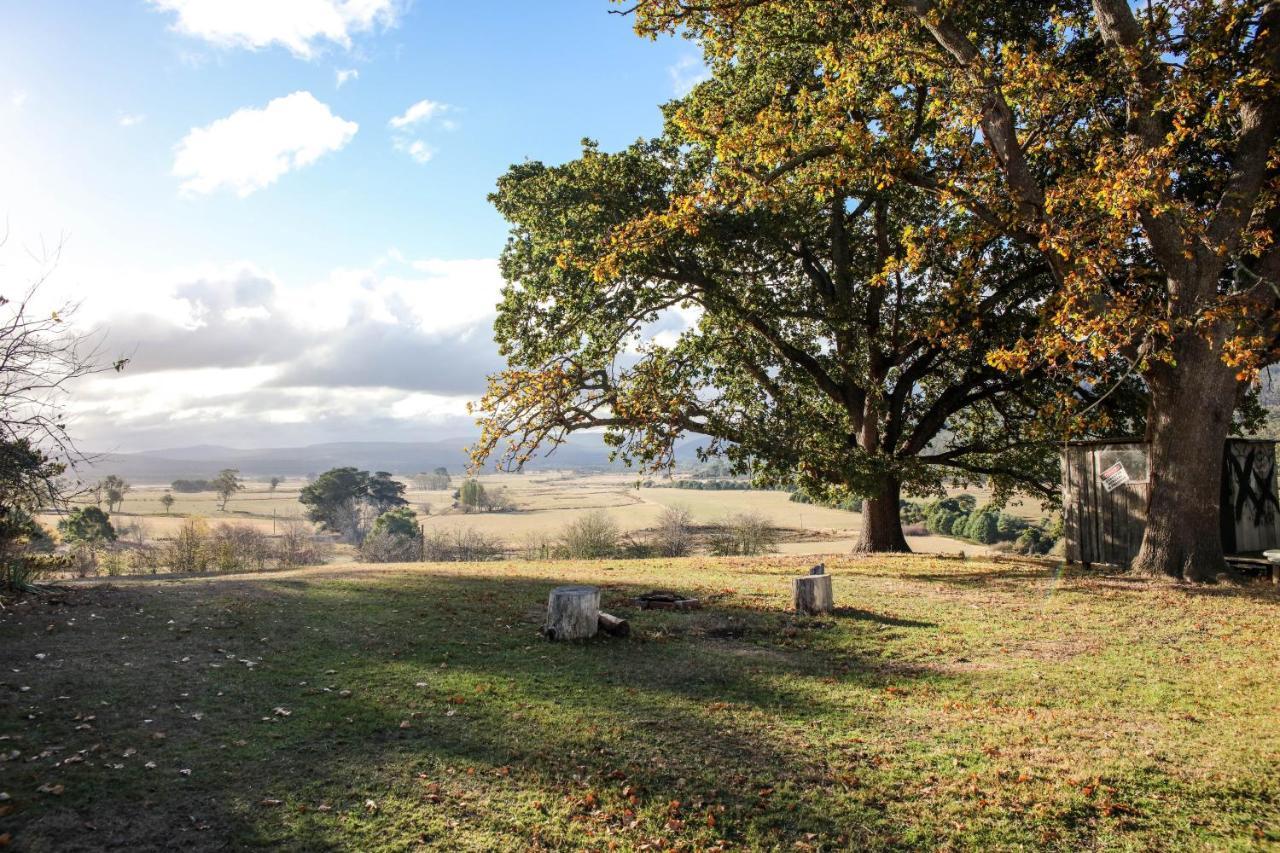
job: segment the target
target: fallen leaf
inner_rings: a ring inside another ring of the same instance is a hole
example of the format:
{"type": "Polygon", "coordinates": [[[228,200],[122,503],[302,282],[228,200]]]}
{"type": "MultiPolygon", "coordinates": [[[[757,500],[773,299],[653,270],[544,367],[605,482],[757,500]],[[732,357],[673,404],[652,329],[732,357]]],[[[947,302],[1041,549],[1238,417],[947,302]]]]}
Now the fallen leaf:
{"type": "Polygon", "coordinates": [[[38,792],[59,796],[63,794],[65,789],[64,785],[60,784],[45,783],[37,788],[38,792]]]}

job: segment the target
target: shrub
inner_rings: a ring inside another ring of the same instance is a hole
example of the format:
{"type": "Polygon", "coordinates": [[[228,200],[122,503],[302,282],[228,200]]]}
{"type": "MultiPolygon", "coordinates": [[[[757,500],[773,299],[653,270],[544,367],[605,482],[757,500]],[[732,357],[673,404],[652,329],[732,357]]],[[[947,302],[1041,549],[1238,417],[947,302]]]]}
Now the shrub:
{"type": "Polygon", "coordinates": [[[163,553],[163,562],[176,572],[207,572],[211,563],[211,555],[209,549],[209,527],[202,518],[196,517],[184,520],[177,532],[168,544],[163,553]]]}
{"type": "Polygon", "coordinates": [[[999,540],[998,524],[999,514],[996,510],[990,508],[970,514],[967,519],[962,535],[963,537],[982,544],[993,544],[999,540]]]}
{"type": "Polygon", "coordinates": [[[554,536],[542,531],[535,530],[524,534],[517,547],[517,551],[522,558],[528,560],[549,560],[555,555],[556,543],[554,536]]]}
{"type": "Polygon", "coordinates": [[[220,572],[260,571],[265,568],[266,562],[271,555],[271,550],[266,535],[253,526],[245,524],[223,524],[216,526],[206,545],[213,567],[220,572]]]}
{"type": "Polygon", "coordinates": [[[387,527],[380,528],[376,525],[362,544],[360,551],[362,558],[369,562],[381,563],[417,561],[422,555],[422,545],[416,531],[411,535],[405,535],[394,532],[387,527]]]}
{"type": "Polygon", "coordinates": [[[328,555],[328,545],[317,541],[312,526],[301,518],[290,518],[282,522],[276,544],[275,557],[279,565],[284,567],[319,564],[324,562],[328,555]]]}
{"type": "Polygon", "coordinates": [[[562,531],[559,538],[560,551],[563,556],[572,559],[600,559],[613,556],[618,552],[620,535],[616,523],[603,511],[597,510],[583,514],[568,524],[562,531]]]}
{"type": "Polygon", "coordinates": [[[925,517],[924,510],[920,504],[904,500],[900,502],[900,514],[902,525],[914,525],[922,523],[925,517]]]}
{"type": "Polygon", "coordinates": [[[487,499],[486,491],[483,485],[474,479],[468,479],[461,485],[456,496],[463,508],[470,510],[479,510],[483,507],[487,499]]]}
{"type": "Polygon", "coordinates": [[[758,513],[747,512],[732,516],[724,520],[710,539],[710,548],[712,553],[718,556],[753,556],[771,552],[776,549],[777,531],[769,524],[768,519],[758,513]]]}
{"type": "Polygon", "coordinates": [[[462,528],[451,530],[439,528],[425,531],[421,547],[423,560],[430,562],[475,562],[496,559],[502,556],[505,550],[500,540],[487,537],[477,531],[467,528],[462,528]]]}
{"type": "Polygon", "coordinates": [[[96,506],[89,506],[72,510],[58,525],[58,530],[68,542],[86,544],[92,546],[107,542],[114,542],[117,538],[117,533],[109,519],[109,515],[96,506]]]}
{"type": "Polygon", "coordinates": [[[65,570],[71,566],[71,556],[64,554],[30,553],[17,553],[7,550],[0,558],[0,587],[12,590],[30,590],[39,579],[55,571],[65,570]]]}
{"type": "Polygon", "coordinates": [[[999,514],[998,525],[998,531],[1002,540],[1014,540],[1030,525],[1025,520],[1002,512],[999,514]]]}
{"type": "Polygon", "coordinates": [[[99,558],[99,564],[106,575],[114,577],[124,574],[127,567],[127,554],[122,548],[103,548],[99,558]]]}
{"type": "Polygon", "coordinates": [[[654,532],[651,545],[653,552],[659,556],[670,557],[679,557],[688,556],[693,550],[694,540],[691,513],[686,507],[665,507],[659,518],[658,524],[654,532]]]}
{"type": "Polygon", "coordinates": [[[407,507],[401,507],[385,512],[376,518],[371,528],[370,535],[380,534],[416,540],[420,532],[418,520],[413,510],[407,507]]]}

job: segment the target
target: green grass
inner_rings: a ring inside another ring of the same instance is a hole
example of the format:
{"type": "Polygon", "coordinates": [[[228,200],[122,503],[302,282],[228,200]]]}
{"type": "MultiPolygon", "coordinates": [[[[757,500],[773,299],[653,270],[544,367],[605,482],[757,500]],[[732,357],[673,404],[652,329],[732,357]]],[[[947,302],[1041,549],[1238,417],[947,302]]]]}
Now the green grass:
{"type": "Polygon", "coordinates": [[[808,567],[803,558],[393,567],[335,567],[257,576],[130,581],[75,590],[52,602],[27,600],[0,612],[0,754],[1,832],[24,850],[184,849],[659,849],[1100,848],[1107,849],[1262,848],[1280,846],[1280,597],[1268,586],[1194,589],[1115,578],[1058,577],[1039,566],[908,558],[830,560],[839,611],[831,618],[796,619],[787,613],[789,578],[808,567]],[[550,587],[584,580],[604,587],[604,609],[631,618],[633,637],[549,645],[535,636],[550,587]],[[690,613],[638,611],[629,597],[658,586],[708,597],[706,609],[690,613]]]}

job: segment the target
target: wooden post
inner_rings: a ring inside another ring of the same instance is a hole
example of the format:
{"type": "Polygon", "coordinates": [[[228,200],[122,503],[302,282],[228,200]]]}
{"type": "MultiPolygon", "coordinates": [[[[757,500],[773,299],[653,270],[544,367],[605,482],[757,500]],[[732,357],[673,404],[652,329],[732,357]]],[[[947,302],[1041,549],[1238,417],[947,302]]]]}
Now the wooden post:
{"type": "Polygon", "coordinates": [[[793,583],[794,601],[796,612],[805,615],[812,615],[831,612],[833,608],[833,598],[831,575],[820,574],[794,578],[793,583]]]}
{"type": "Polygon", "coordinates": [[[597,587],[573,585],[554,588],[549,596],[547,620],[541,633],[549,640],[567,640],[586,639],[595,635],[598,629],[600,592],[597,587]]]}

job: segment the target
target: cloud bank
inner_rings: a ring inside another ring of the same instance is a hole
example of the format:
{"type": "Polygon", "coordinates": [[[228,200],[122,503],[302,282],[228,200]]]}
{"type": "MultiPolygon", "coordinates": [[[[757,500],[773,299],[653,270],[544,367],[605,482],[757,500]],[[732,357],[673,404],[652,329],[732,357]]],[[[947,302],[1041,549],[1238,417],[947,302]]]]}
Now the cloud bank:
{"type": "Polygon", "coordinates": [[[472,424],[464,406],[483,392],[485,376],[503,366],[490,330],[503,283],[494,260],[405,260],[388,257],[366,269],[338,269],[318,282],[285,282],[251,264],[163,277],[130,288],[128,298],[98,306],[92,319],[106,329],[106,353],[133,356],[125,374],[94,377],[77,388],[73,400],[77,433],[85,445],[101,450],[126,450],[211,442],[253,447],[335,440],[422,440],[470,434],[472,424]]]}

